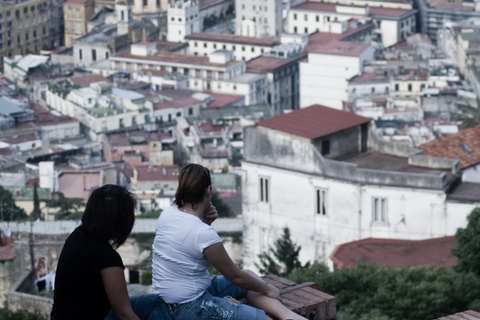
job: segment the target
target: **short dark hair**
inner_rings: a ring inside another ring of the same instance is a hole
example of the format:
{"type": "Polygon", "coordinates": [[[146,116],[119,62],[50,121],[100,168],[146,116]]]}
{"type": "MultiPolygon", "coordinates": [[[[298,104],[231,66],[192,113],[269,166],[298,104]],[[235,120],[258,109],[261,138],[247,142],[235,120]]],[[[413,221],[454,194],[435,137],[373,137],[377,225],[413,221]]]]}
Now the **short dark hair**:
{"type": "Polygon", "coordinates": [[[136,200],[132,194],[122,186],[116,185],[108,184],[94,190],[91,194],[87,202],[85,210],[82,219],[82,227],[85,232],[91,236],[104,240],[110,241],[117,247],[124,243],[129,235],[133,227],[135,219],[135,213],[136,200]]]}
{"type": "Polygon", "coordinates": [[[184,203],[189,203],[193,206],[198,203],[202,202],[205,195],[206,188],[212,184],[211,181],[210,171],[201,165],[197,164],[187,164],[181,168],[178,178],[179,184],[175,196],[174,204],[180,207],[186,204],[184,203]]]}

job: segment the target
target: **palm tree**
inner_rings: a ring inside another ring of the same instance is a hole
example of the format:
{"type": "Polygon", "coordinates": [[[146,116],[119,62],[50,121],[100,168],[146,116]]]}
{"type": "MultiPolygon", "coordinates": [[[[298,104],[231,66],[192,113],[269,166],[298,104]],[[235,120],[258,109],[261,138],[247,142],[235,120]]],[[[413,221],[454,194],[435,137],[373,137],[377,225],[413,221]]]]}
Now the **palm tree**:
{"type": "Polygon", "coordinates": [[[468,108],[463,109],[461,114],[458,115],[457,120],[461,122],[460,129],[463,129],[472,128],[478,125],[480,125],[480,101],[477,97],[477,108],[468,108]]]}

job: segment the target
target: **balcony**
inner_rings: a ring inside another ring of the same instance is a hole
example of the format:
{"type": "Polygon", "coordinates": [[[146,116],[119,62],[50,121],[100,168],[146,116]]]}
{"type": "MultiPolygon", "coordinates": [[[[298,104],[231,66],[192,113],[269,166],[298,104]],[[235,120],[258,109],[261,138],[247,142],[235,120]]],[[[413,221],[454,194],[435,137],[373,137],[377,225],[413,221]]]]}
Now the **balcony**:
{"type": "Polygon", "coordinates": [[[26,39],[25,42],[25,44],[29,44],[31,40],[30,39],[26,39]]]}
{"type": "Polygon", "coordinates": [[[12,19],[12,17],[11,16],[7,16],[7,21],[11,21],[12,19]]]}
{"type": "Polygon", "coordinates": [[[0,23],[2,23],[6,20],[4,18],[0,18],[0,23]]]}

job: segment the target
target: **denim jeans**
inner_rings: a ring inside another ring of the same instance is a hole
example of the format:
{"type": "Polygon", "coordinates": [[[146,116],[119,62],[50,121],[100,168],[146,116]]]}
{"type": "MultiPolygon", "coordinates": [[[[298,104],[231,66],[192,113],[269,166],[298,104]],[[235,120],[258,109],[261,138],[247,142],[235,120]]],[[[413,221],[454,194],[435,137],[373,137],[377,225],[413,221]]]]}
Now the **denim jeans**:
{"type": "MultiPolygon", "coordinates": [[[[130,299],[132,308],[135,314],[142,320],[169,320],[173,319],[171,316],[166,304],[158,295],[154,294],[146,294],[148,295],[135,296],[130,299]]],[[[104,320],[119,320],[119,319],[112,307],[109,314],[104,320]]]]}
{"type": "Polygon", "coordinates": [[[245,319],[252,320],[265,320],[266,316],[265,312],[263,311],[241,303],[232,303],[227,300],[228,296],[237,299],[241,299],[245,297],[247,291],[234,285],[222,276],[214,276],[210,287],[204,294],[195,300],[185,303],[178,303],[166,304],[173,319],[184,320],[241,320],[245,319]]]}

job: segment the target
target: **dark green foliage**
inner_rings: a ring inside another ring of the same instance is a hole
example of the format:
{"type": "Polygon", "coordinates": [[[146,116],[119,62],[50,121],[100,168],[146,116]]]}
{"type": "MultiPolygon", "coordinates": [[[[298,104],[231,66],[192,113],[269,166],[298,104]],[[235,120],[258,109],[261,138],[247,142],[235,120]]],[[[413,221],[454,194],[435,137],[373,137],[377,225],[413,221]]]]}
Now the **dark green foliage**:
{"type": "Polygon", "coordinates": [[[234,212],[233,212],[228,204],[220,198],[216,192],[215,191],[212,195],[211,201],[212,203],[216,208],[220,217],[228,218],[229,217],[234,217],[236,216],[234,212]]]}
{"type": "Polygon", "coordinates": [[[452,250],[452,254],[458,257],[458,262],[456,268],[459,272],[471,272],[480,277],[480,208],[475,208],[469,215],[467,219],[468,220],[468,224],[466,228],[459,228],[455,235],[457,246],[456,248],[452,250]]]}
{"type": "Polygon", "coordinates": [[[162,211],[161,209],[152,209],[152,210],[142,213],[141,214],[136,216],[136,218],[144,219],[151,218],[157,219],[160,215],[162,211]]]}
{"type": "Polygon", "coordinates": [[[144,269],[141,275],[140,283],[143,285],[152,285],[152,268],[145,270],[144,269]]]}
{"type": "Polygon", "coordinates": [[[3,221],[7,221],[26,220],[28,217],[23,209],[16,206],[12,193],[0,186],[0,219],[3,221]]]}
{"type": "Polygon", "coordinates": [[[415,267],[411,271],[401,267],[395,269],[364,264],[360,264],[354,268],[345,268],[331,272],[323,265],[315,264],[310,268],[293,272],[288,278],[297,282],[315,281],[324,291],[335,296],[337,300],[338,314],[345,319],[378,320],[401,320],[405,319],[414,320],[432,319],[469,309],[478,310],[480,306],[480,278],[470,273],[464,274],[457,272],[452,268],[415,267]]]}
{"type": "Polygon", "coordinates": [[[79,198],[66,198],[62,192],[52,192],[52,199],[47,201],[47,206],[50,208],[58,208],[57,217],[56,215],[56,220],[77,220],[82,218],[83,212],[79,211],[80,208],[84,206],[83,199],[79,198]]]}
{"type": "Polygon", "coordinates": [[[457,116],[457,120],[461,122],[460,128],[463,129],[472,128],[478,125],[480,125],[480,101],[477,97],[477,108],[469,108],[463,109],[461,113],[457,116]]]}
{"type": "Polygon", "coordinates": [[[33,205],[34,207],[32,213],[31,211],[31,216],[32,220],[35,220],[43,218],[41,216],[40,204],[37,187],[37,183],[35,182],[34,186],[33,197],[33,205]]]}
{"type": "Polygon", "coordinates": [[[3,309],[0,309],[0,320],[44,320],[47,318],[37,314],[31,313],[22,310],[14,312],[9,310],[5,308],[1,308],[3,309]]]}
{"type": "Polygon", "coordinates": [[[292,242],[290,235],[290,231],[288,227],[283,227],[283,236],[274,241],[274,248],[269,248],[268,252],[263,253],[258,256],[260,260],[260,264],[255,264],[261,273],[266,274],[270,273],[282,276],[288,275],[295,270],[309,267],[309,262],[304,266],[302,266],[298,258],[301,247],[292,242]],[[273,257],[268,254],[273,254],[273,257]]]}

